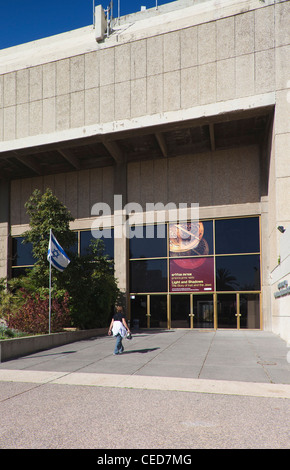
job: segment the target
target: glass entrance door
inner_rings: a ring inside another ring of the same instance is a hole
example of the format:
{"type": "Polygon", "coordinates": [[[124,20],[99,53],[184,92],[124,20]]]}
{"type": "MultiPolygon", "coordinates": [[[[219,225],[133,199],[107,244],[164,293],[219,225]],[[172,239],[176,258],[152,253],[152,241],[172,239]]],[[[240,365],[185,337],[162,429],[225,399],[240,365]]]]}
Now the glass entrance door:
{"type": "Polygon", "coordinates": [[[153,328],[167,328],[167,295],[150,295],[150,309],[148,312],[149,317],[150,321],[150,327],[153,328]]]}
{"type": "Polygon", "coordinates": [[[256,293],[240,293],[239,296],[239,300],[240,314],[239,318],[240,322],[240,328],[255,329],[260,329],[260,295],[256,293]]]}
{"type": "Polygon", "coordinates": [[[237,298],[237,294],[217,294],[217,327],[222,329],[223,328],[237,328],[238,324],[237,298]]]}
{"type": "Polygon", "coordinates": [[[133,295],[130,299],[130,328],[136,329],[141,328],[146,328],[147,326],[147,295],[133,295]]]}
{"type": "Polygon", "coordinates": [[[180,294],[170,295],[171,301],[171,328],[190,328],[190,315],[191,311],[190,306],[190,295],[180,294]]]}
{"type": "Polygon", "coordinates": [[[193,328],[214,328],[214,308],[213,295],[193,295],[193,315],[194,313],[193,322],[193,328]]]}
{"type": "Polygon", "coordinates": [[[130,319],[131,328],[135,329],[142,328],[167,328],[167,295],[145,294],[147,295],[131,295],[130,302],[130,319]]]}

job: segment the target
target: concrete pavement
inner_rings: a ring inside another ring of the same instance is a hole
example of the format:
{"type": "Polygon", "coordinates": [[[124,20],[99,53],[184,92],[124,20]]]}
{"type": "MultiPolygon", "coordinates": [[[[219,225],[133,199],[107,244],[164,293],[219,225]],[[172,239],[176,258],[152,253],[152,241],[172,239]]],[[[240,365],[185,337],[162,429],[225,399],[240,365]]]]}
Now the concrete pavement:
{"type": "Polygon", "coordinates": [[[103,336],[59,347],[0,364],[0,448],[136,448],[290,448],[289,410],[290,380],[289,348],[283,340],[269,332],[220,330],[216,331],[174,330],[140,330],[134,332],[132,341],[124,340],[125,352],[119,356],[113,356],[114,338],[103,336]]]}

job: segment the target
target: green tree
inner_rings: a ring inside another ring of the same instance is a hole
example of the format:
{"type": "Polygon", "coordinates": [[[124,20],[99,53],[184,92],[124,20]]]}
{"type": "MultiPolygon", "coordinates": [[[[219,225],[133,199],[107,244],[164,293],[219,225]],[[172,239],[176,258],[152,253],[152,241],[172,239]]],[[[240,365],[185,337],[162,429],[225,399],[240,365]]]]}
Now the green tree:
{"type": "Polygon", "coordinates": [[[53,194],[48,188],[43,195],[39,190],[35,190],[25,205],[28,214],[30,218],[30,229],[24,235],[24,243],[31,242],[34,255],[36,261],[33,267],[24,278],[18,281],[18,288],[23,288],[34,296],[36,292],[48,294],[49,270],[49,264],[47,260],[47,256],[50,228],[58,241],[70,258],[71,262],[62,273],[52,267],[52,296],[62,300],[68,291],[69,297],[69,307],[71,315],[72,326],[83,328],[92,328],[106,326],[113,306],[119,292],[114,274],[113,262],[104,254],[104,243],[100,240],[95,240],[92,244],[90,252],[85,256],[79,257],[76,251],[76,234],[70,230],[70,223],[74,218],[66,207],[53,194]]]}
{"type": "MultiPolygon", "coordinates": [[[[24,243],[30,242],[32,246],[33,255],[36,261],[33,268],[29,273],[29,277],[32,281],[33,287],[48,287],[49,264],[47,258],[50,229],[52,229],[55,236],[60,244],[69,255],[73,255],[72,251],[76,241],[76,234],[70,230],[70,222],[75,220],[69,211],[58,199],[52,192],[51,189],[47,189],[42,195],[39,190],[35,190],[31,196],[25,204],[25,207],[30,219],[30,229],[24,233],[24,243]]],[[[53,272],[53,280],[54,286],[60,287],[61,277],[55,272],[53,272]]]]}
{"type": "Polygon", "coordinates": [[[108,325],[113,306],[119,294],[119,290],[114,275],[114,270],[113,261],[109,260],[107,256],[104,252],[104,243],[100,240],[96,240],[91,243],[90,251],[86,256],[76,257],[66,270],[67,277],[66,284],[72,300],[71,310],[72,320],[75,324],[84,329],[98,327],[102,327],[108,325]]]}

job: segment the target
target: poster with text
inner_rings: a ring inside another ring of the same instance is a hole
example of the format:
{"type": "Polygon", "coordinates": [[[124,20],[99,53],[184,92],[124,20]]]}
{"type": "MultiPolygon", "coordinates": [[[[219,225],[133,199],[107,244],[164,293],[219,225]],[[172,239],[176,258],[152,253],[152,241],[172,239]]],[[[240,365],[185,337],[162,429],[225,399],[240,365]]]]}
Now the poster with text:
{"type": "Polygon", "coordinates": [[[212,257],[202,258],[186,258],[170,259],[170,292],[214,292],[214,258],[212,257]]]}

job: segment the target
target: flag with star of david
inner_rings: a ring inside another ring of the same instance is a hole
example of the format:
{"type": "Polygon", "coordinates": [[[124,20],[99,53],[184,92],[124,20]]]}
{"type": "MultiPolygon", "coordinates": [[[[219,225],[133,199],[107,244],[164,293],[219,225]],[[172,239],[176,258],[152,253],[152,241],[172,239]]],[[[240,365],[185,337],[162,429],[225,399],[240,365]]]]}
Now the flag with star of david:
{"type": "Polygon", "coordinates": [[[70,262],[69,258],[63,249],[60,245],[51,230],[50,234],[50,238],[49,242],[47,259],[50,263],[53,266],[58,270],[62,272],[67,267],[70,262]]]}

